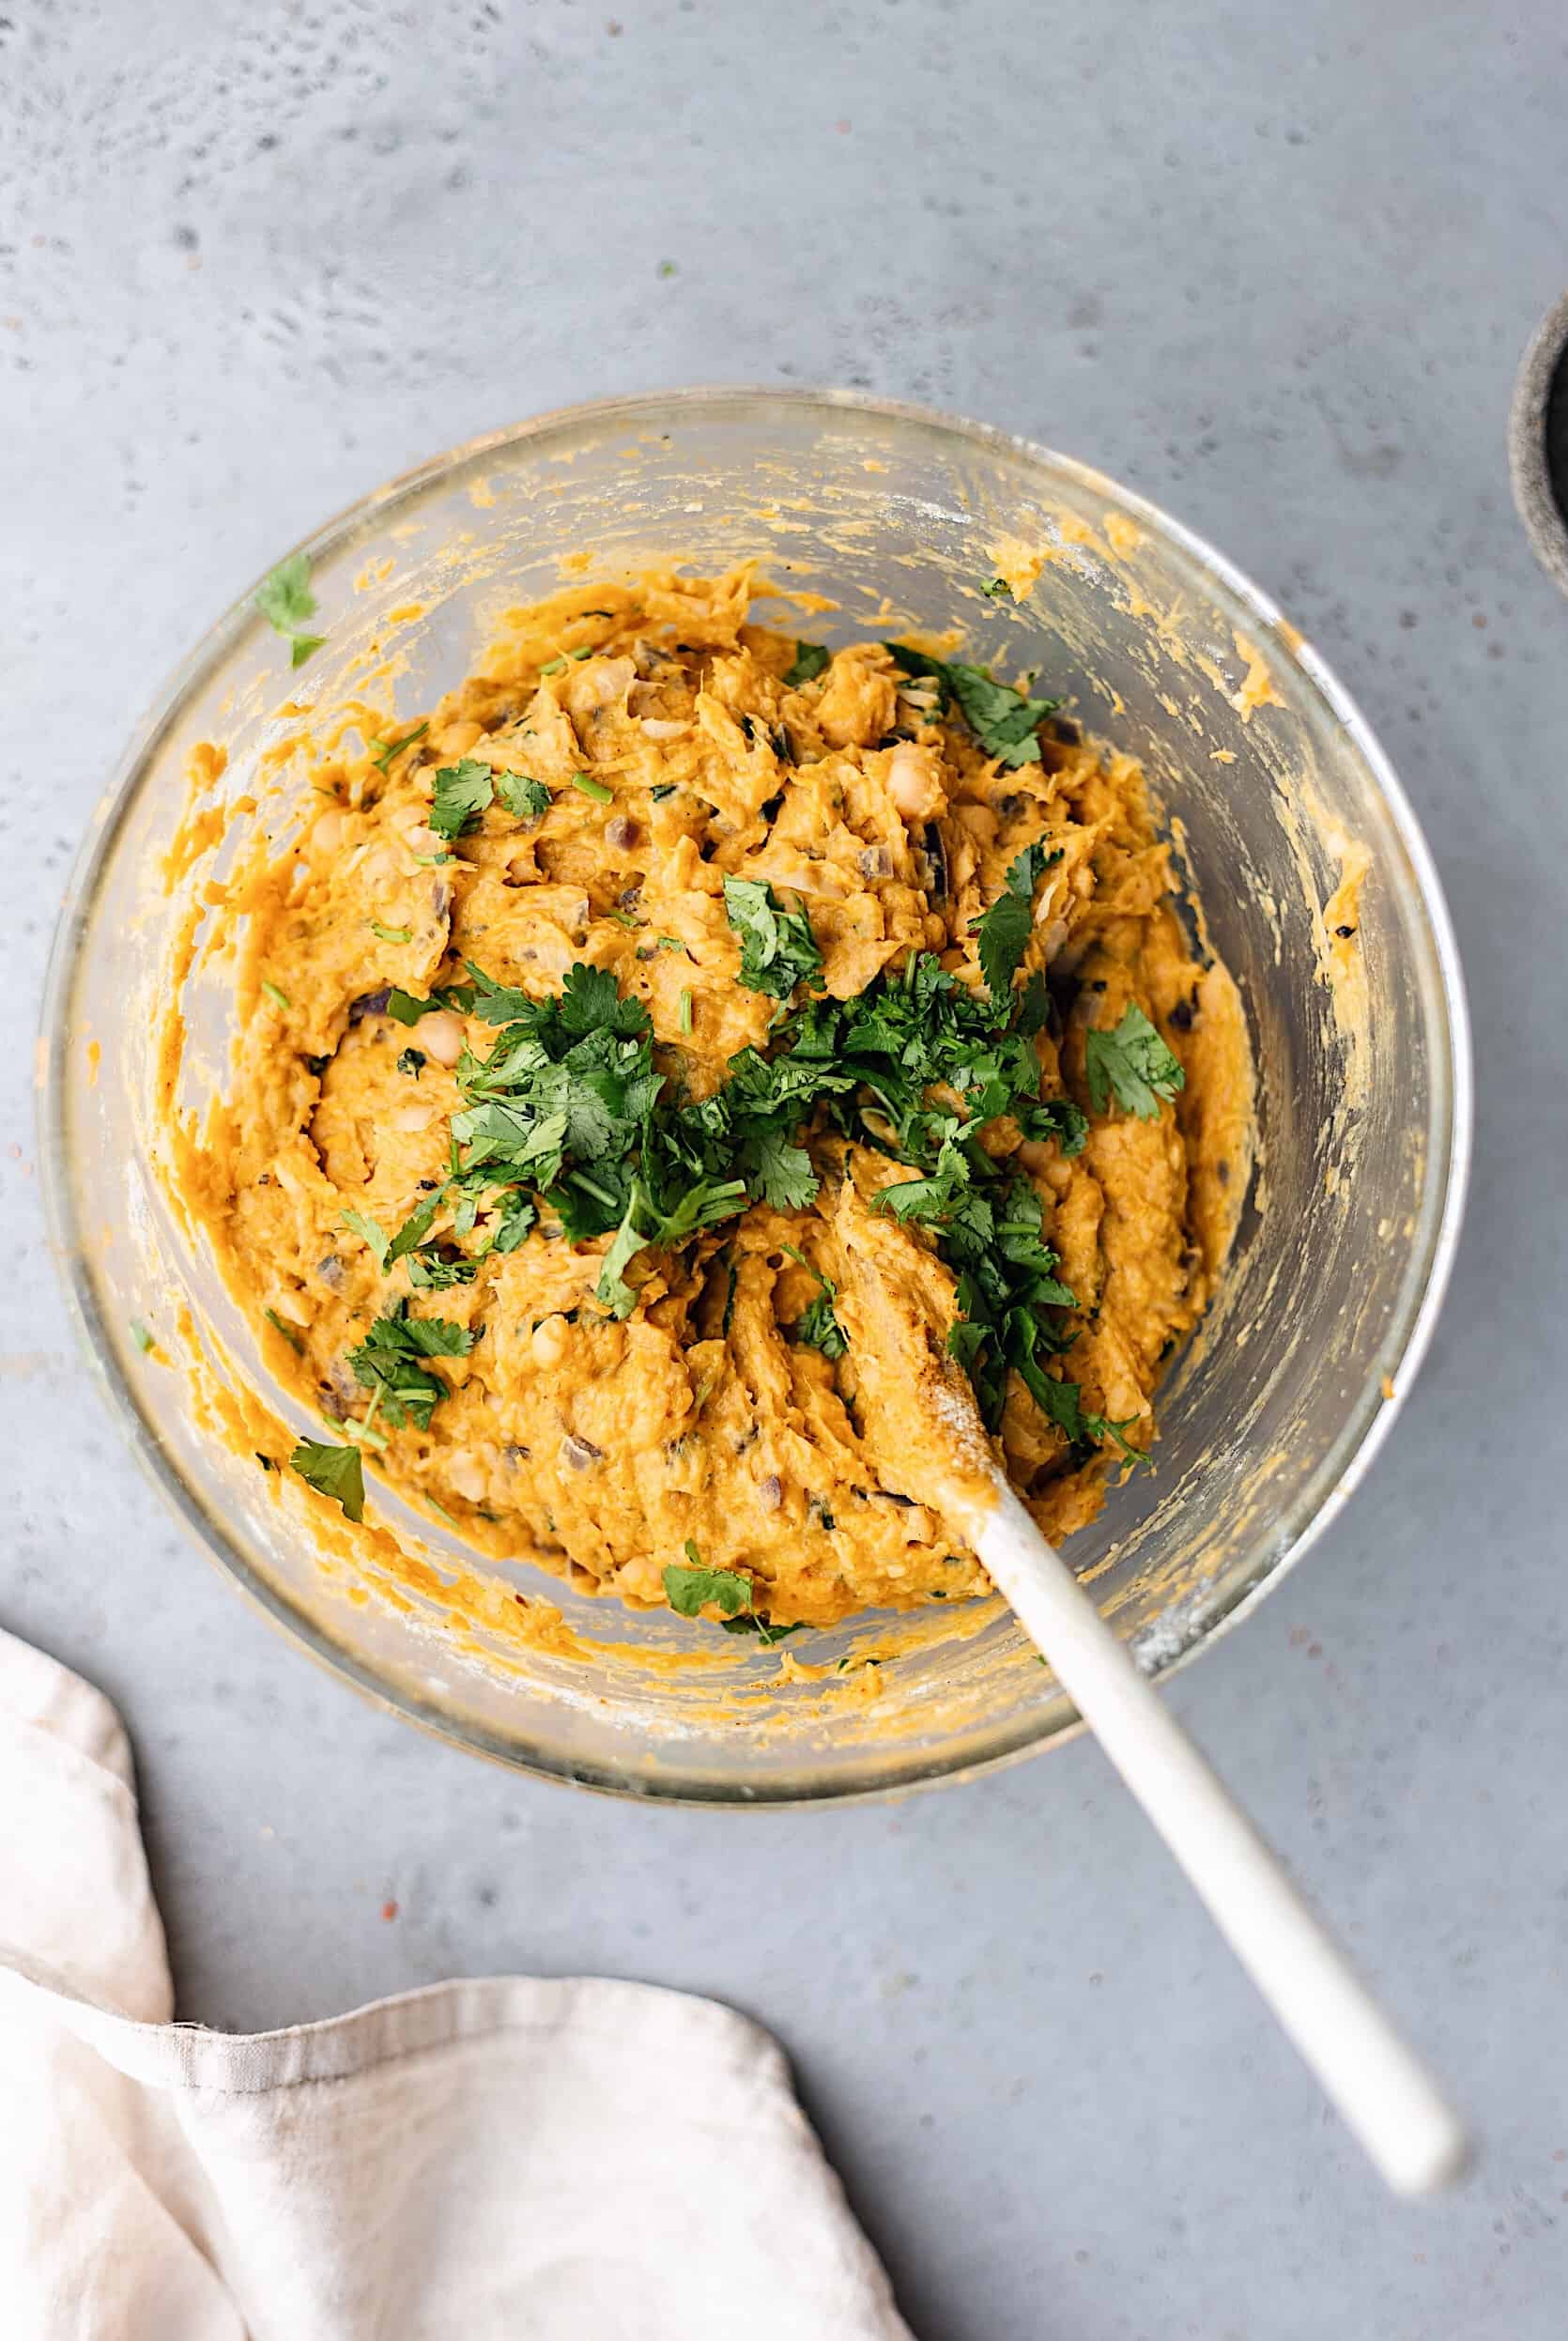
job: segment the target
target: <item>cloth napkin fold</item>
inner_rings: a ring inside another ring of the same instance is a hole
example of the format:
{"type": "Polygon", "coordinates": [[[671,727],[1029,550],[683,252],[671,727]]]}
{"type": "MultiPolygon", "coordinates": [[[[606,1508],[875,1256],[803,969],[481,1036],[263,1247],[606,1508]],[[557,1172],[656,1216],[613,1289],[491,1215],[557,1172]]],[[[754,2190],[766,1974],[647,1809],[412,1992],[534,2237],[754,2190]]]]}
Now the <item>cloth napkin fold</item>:
{"type": "Polygon", "coordinates": [[[241,2038],[175,2024],[167,1953],[139,1833],[131,1750],[118,1717],[99,1692],[56,1662],[0,1631],[0,2327],[8,2341],[910,2341],[885,2278],[792,2094],[782,2051],[760,2026],[715,2003],[623,1980],[509,1978],[453,1981],[375,2003],[339,2018],[241,2038]]]}

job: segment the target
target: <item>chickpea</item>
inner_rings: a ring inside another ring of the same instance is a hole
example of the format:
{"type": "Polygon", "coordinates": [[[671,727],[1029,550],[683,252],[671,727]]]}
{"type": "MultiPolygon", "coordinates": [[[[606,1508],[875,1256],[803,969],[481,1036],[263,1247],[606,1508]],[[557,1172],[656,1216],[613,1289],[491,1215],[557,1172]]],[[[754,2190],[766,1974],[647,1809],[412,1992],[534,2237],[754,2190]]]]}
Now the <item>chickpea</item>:
{"type": "Polygon", "coordinates": [[[415,1029],[418,1044],[437,1063],[449,1068],[456,1065],[465,1045],[465,1030],[462,1019],[452,1010],[441,1009],[421,1018],[415,1029]]]}
{"type": "Polygon", "coordinates": [[[887,773],[888,793],[901,818],[907,822],[925,821],[941,809],[943,793],[934,755],[930,747],[902,741],[893,748],[887,773]]]}
{"type": "Polygon", "coordinates": [[[446,1460],[446,1474],[449,1484],[459,1496],[475,1504],[482,1502],[487,1492],[487,1478],[473,1450],[462,1449],[453,1452],[446,1460]]]}

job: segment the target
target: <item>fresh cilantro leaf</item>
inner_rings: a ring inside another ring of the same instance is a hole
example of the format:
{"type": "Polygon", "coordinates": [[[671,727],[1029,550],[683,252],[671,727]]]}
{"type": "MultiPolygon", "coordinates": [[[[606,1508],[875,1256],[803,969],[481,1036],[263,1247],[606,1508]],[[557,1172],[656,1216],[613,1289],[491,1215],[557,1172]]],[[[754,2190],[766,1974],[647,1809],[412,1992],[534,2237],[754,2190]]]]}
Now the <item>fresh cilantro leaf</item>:
{"type": "Polygon", "coordinates": [[[485,1245],[485,1252],[505,1255],[518,1249],[536,1223],[537,1213],[535,1207],[521,1191],[511,1190],[506,1194],[485,1245]]]}
{"type": "Polygon", "coordinates": [[[963,662],[939,660],[895,641],[884,644],[902,672],[935,677],[953,697],[987,755],[1011,769],[1041,758],[1037,728],[1061,704],[1058,699],[1033,701],[1009,685],[998,683],[982,669],[963,662]]]}
{"type": "Polygon", "coordinates": [[[763,1614],[744,1613],[721,1621],[722,1630],[731,1635],[754,1635],[765,1646],[770,1646],[804,1629],[800,1624],[776,1625],[763,1614]]]}
{"type": "Polygon", "coordinates": [[[572,777],[572,785],[586,796],[602,806],[613,802],[613,791],[609,786],[586,772],[576,772],[572,777]]]}
{"type": "Polygon", "coordinates": [[[566,973],[560,1000],[560,1022],[568,1032],[586,1035],[602,1029],[625,1037],[638,1037],[650,1029],[647,1008],[638,998],[621,998],[614,972],[577,963],[566,973]]]}
{"type": "Polygon", "coordinates": [[[393,1265],[415,1250],[427,1237],[445,1197],[445,1189],[441,1188],[433,1194],[412,1212],[398,1230],[388,1246],[385,1266],[393,1265]]]}
{"type": "Polygon", "coordinates": [[[474,1282],[478,1272],[476,1262],[459,1255],[450,1256],[439,1247],[431,1246],[410,1254],[407,1264],[410,1284],[415,1289],[439,1290],[474,1282]]]}
{"type": "Polygon", "coordinates": [[[746,1191],[743,1181],[700,1181],[686,1190],[671,1211],[658,1210],[642,1178],[634,1179],[622,1223],[604,1259],[594,1297],[616,1317],[625,1317],[636,1305],[637,1292],[625,1280],[624,1269],[644,1249],[675,1251],[699,1230],[735,1213],[746,1206],[746,1191]]]}
{"type": "Polygon", "coordinates": [[[299,668],[320,647],[325,638],[309,633],[307,622],[316,613],[317,602],[310,588],[310,567],[307,556],[301,552],[289,556],[268,576],[254,594],[254,607],[278,634],[291,640],[291,667],[299,668]]]}
{"type": "Polygon", "coordinates": [[[401,1073],[418,1079],[427,1060],[423,1053],[411,1046],[401,1051],[396,1060],[396,1069],[401,1073]]]}
{"type": "Polygon", "coordinates": [[[372,931],[379,940],[390,945],[406,945],[411,941],[411,930],[406,927],[392,927],[385,925],[374,916],[368,922],[372,931]]]}
{"type": "Polygon", "coordinates": [[[531,1111],[491,1100],[457,1114],[451,1123],[452,1133],[465,1150],[461,1168],[467,1173],[491,1163],[504,1163],[512,1173],[525,1172],[542,1183],[550,1183],[558,1174],[567,1136],[568,1119],[564,1111],[536,1117],[531,1111]]]}
{"type": "Polygon", "coordinates": [[[785,910],[777,904],[768,883],[726,876],[723,882],[728,922],[743,939],[739,980],[744,986],[787,1002],[799,983],[809,982],[822,972],[822,961],[804,909],[785,910]]]}
{"type": "Polygon", "coordinates": [[[1065,1160],[1083,1152],[1088,1134],[1088,1118],[1075,1101],[1066,1096],[1021,1105],[1017,1114],[1026,1136],[1037,1139],[1055,1138],[1065,1160]]]}
{"type": "Polygon", "coordinates": [[[808,1305],[792,1329],[794,1339],[801,1344],[817,1348],[831,1361],[836,1361],[844,1355],[848,1347],[847,1339],[836,1317],[833,1306],[834,1289],[830,1284],[808,1305]]]}
{"type": "Polygon", "coordinates": [[[814,679],[823,671],[830,662],[831,655],[826,646],[797,640],[794,659],[782,677],[785,687],[797,687],[814,679]]]}
{"type": "Polygon", "coordinates": [[[375,1220],[354,1209],[346,1209],[340,1214],[342,1223],[361,1237],[375,1256],[378,1271],[384,1274],[388,1262],[390,1240],[375,1220]]]}
{"type": "Polygon", "coordinates": [[[1115,1031],[1090,1030],[1085,1038],[1085,1069],[1092,1105],[1097,1113],[1105,1113],[1112,1091],[1122,1109],[1145,1120],[1158,1119],[1161,1100],[1173,1098],[1185,1085],[1184,1069],[1139,1006],[1130,1003],[1115,1031]]]}
{"type": "Polygon", "coordinates": [[[398,738],[377,742],[369,749],[371,759],[385,774],[398,755],[423,738],[428,730],[428,720],[421,722],[409,732],[398,738]]]}
{"type": "Polygon", "coordinates": [[[358,1523],[363,1519],[364,1495],[361,1456],[359,1448],[303,1440],[295,1446],[288,1459],[292,1469],[314,1488],[337,1502],[349,1520],[358,1523]]]}
{"type": "MultiPolygon", "coordinates": [[[[676,1613],[687,1618],[698,1618],[706,1604],[712,1603],[728,1620],[751,1608],[751,1579],[737,1572],[702,1566],[699,1558],[694,1558],[692,1565],[667,1564],[661,1572],[669,1604],[676,1613]]],[[[685,1549],[689,1555],[696,1556],[696,1547],[688,1541],[685,1549]]]]}
{"type": "Polygon", "coordinates": [[[382,1414],[395,1429],[407,1422],[428,1430],[435,1405],[449,1394],[446,1382],[425,1371],[417,1361],[430,1357],[465,1357],[473,1346],[473,1334],[443,1317],[415,1319],[407,1317],[401,1307],[376,1319],[363,1342],[348,1353],[348,1362],[361,1386],[375,1393],[382,1414]]]}
{"type": "Polygon", "coordinates": [[[452,1319],[438,1317],[416,1318],[395,1310],[375,1320],[365,1345],[379,1352],[418,1357],[465,1357],[472,1351],[477,1335],[452,1319]]]}
{"type": "Polygon", "coordinates": [[[1061,856],[1059,848],[1053,855],[1038,839],[1018,855],[1007,870],[1003,892],[975,926],[980,963],[993,1004],[1005,1004],[1027,944],[1032,925],[1033,892],[1043,870],[1061,856]]]}
{"type": "Polygon", "coordinates": [[[545,1012],[544,1004],[535,1001],[520,988],[499,985],[472,963],[466,961],[465,965],[474,989],[473,1012],[484,1022],[496,1025],[518,1023],[533,1024],[541,1021],[545,1012]]]}
{"type": "Polygon", "coordinates": [[[498,771],[494,776],[495,793],[505,809],[520,820],[537,820],[546,811],[552,800],[549,789],[541,781],[533,778],[498,771]]]}
{"type": "Polygon", "coordinates": [[[975,927],[982,973],[993,1003],[1005,1004],[1015,974],[1027,945],[1032,923],[1030,901],[1005,889],[975,927]]]}
{"type": "Polygon", "coordinates": [[[807,1150],[790,1142],[780,1128],[761,1125],[746,1139],[741,1153],[752,1189],[765,1202],[779,1209],[803,1209],[815,1198],[819,1183],[807,1150]]]}
{"type": "Polygon", "coordinates": [[[451,842],[474,824],[491,802],[495,792],[495,775],[491,765],[467,757],[455,764],[438,769],[434,776],[432,806],[428,824],[438,835],[451,842]]]}
{"type": "Polygon", "coordinates": [[[1026,979],[1014,1008],[1011,1029],[1022,1038],[1032,1038],[1049,1024],[1053,1007],[1047,977],[1042,969],[1036,969],[1026,979]]]}
{"type": "Polygon", "coordinates": [[[639,1189],[634,1188],[633,1197],[626,1207],[625,1214],[604,1258],[594,1296],[614,1317],[624,1318],[636,1307],[637,1292],[625,1280],[624,1271],[634,1258],[647,1246],[648,1239],[638,1230],[637,1204],[639,1189]]]}

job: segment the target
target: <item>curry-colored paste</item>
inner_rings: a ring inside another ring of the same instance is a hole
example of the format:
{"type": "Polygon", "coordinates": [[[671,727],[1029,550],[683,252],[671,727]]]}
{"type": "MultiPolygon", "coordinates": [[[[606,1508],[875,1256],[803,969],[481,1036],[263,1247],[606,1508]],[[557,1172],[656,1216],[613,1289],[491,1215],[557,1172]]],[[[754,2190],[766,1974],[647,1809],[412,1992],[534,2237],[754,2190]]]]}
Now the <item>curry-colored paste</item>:
{"type": "MultiPolygon", "coordinates": [[[[575,963],[607,971],[652,1019],[654,1065],[675,1093],[709,1098],[743,1048],[769,1049],[781,1002],[740,981],[741,939],[726,909],[725,876],[768,881],[780,906],[805,911],[822,963],[815,989],[844,1001],[924,951],[981,997],[975,929],[1026,846],[1047,846],[1021,969],[1048,978],[1052,1012],[1033,1039],[1043,1098],[1070,1096],[1089,1116],[1082,1150],[1023,1135],[1008,1115],[965,1135],[1030,1183],[1074,1306],[1057,1311],[1059,1363],[1087,1414],[1145,1449],[1160,1371],[1213,1291],[1243,1187],[1252,1084],[1241,1008],[1227,972],[1194,952],[1138,766],[1058,716],[1040,725],[1039,761],[1003,765],[877,642],[852,644],[803,677],[793,638],[749,623],[756,580],[746,567],[712,581],[667,574],[572,589],[512,614],[475,673],[419,723],[406,719],[329,767],[322,809],[242,894],[244,1018],[228,1095],[184,1157],[185,1198],[206,1224],[226,1279],[266,1334],[267,1362],[327,1425],[363,1425],[374,1395],[348,1363],[378,1316],[446,1319],[475,1338],[467,1354],[421,1361],[444,1392],[425,1428],[383,1410],[361,1439],[370,1471],[472,1527],[482,1544],[641,1605],[666,1601],[665,1566],[690,1557],[749,1580],[753,1615],[827,1625],[861,1609],[963,1597],[987,1589],[976,1558],[904,1490],[899,1455],[874,1444],[857,1409],[854,1339],[836,1356],[800,1337],[814,1304],[845,1278],[839,1209],[915,1174],[874,1144],[849,1143],[820,1116],[803,1134],[822,1184],[804,1209],[755,1202],[679,1249],[635,1261],[636,1307],[617,1317],[596,1297],[610,1237],[571,1240],[545,1196],[523,1240],[497,1247],[502,1200],[446,1192],[465,1076],[500,1038],[494,1023],[445,1005],[409,1024],[388,1010],[464,982],[469,966],[537,1000],[559,993],[575,963]],[[1186,1072],[1153,1119],[1090,1103],[1084,1034],[1115,1026],[1130,1002],[1144,1009],[1186,1072]],[[454,838],[431,827],[434,776],[464,760],[511,778],[454,838]],[[439,1194],[422,1251],[453,1281],[413,1284],[407,1256],[381,1268],[376,1245],[439,1194]]],[[[1012,1374],[997,1436],[1007,1472],[1045,1532],[1059,1539],[1094,1515],[1120,1446],[1074,1444],[1012,1374]]],[[[959,1290],[929,1228],[875,1215],[924,1340],[960,1315],[959,1290]]]]}

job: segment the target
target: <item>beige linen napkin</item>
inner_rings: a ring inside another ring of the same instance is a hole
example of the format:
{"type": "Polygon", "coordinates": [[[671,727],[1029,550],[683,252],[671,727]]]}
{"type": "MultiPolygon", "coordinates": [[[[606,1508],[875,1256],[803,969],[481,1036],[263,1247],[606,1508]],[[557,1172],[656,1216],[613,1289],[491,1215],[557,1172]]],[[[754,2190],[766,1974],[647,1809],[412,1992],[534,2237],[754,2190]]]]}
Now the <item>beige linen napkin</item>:
{"type": "Polygon", "coordinates": [[[761,2028],[720,2005],[621,1980],[500,1979],[451,1982],[374,2004],[337,2019],[242,2038],[173,2025],[172,1981],[138,1828],[131,1754],[119,1718],[100,1693],[53,1660],[0,1632],[0,2332],[11,2341],[910,2341],[885,2279],[792,2095],[783,2054],[761,2028]]]}

